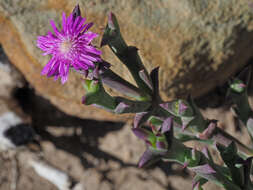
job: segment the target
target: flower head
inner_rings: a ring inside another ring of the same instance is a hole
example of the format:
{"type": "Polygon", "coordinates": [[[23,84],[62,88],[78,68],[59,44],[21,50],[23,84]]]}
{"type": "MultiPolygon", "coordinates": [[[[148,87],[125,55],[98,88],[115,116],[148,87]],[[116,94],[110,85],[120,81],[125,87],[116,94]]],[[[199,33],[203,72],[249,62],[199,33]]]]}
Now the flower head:
{"type": "Polygon", "coordinates": [[[67,81],[69,69],[73,68],[78,71],[86,71],[89,69],[93,69],[95,66],[94,62],[100,62],[101,60],[100,56],[101,52],[91,45],[91,41],[99,35],[92,32],[88,32],[88,30],[94,23],[85,23],[86,19],[80,16],[73,11],[67,19],[65,13],[63,13],[62,18],[62,27],[61,31],[59,31],[52,20],[50,22],[54,32],[53,34],[50,30],[46,36],[39,36],[37,40],[37,46],[44,51],[44,55],[52,54],[52,58],[43,69],[41,73],[42,75],[46,75],[49,77],[53,76],[56,81],[60,76],[62,84],[63,84],[67,81]]]}

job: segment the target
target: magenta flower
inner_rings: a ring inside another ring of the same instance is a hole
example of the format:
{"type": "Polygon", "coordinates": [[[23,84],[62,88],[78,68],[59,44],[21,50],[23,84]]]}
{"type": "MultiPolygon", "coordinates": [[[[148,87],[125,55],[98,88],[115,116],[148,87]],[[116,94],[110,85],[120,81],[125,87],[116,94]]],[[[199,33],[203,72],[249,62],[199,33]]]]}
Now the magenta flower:
{"type": "Polygon", "coordinates": [[[99,35],[92,32],[88,32],[88,30],[94,23],[90,23],[84,24],[86,19],[81,17],[77,15],[73,11],[67,19],[65,13],[63,13],[62,18],[62,29],[60,32],[56,27],[54,21],[50,21],[54,32],[53,34],[50,30],[46,36],[39,36],[37,40],[37,46],[44,51],[43,55],[51,54],[52,58],[43,69],[41,73],[42,75],[46,75],[49,77],[53,76],[56,81],[60,76],[62,84],[63,84],[67,81],[68,77],[69,69],[73,68],[78,71],[82,72],[95,67],[94,62],[100,62],[101,60],[100,56],[101,52],[91,45],[91,41],[99,35]]]}

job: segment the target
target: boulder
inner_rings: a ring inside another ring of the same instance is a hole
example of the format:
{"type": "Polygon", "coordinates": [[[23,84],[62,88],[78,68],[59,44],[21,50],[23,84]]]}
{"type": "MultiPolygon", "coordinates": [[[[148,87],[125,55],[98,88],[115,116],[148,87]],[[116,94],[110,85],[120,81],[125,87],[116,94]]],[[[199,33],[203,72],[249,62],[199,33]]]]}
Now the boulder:
{"type": "MultiPolygon", "coordinates": [[[[92,30],[102,35],[102,29],[106,24],[106,16],[109,11],[114,12],[118,18],[122,33],[128,44],[137,46],[144,63],[149,71],[156,66],[160,66],[161,95],[166,99],[171,99],[177,97],[184,97],[190,93],[195,97],[201,96],[216,86],[222,84],[232,75],[244,66],[252,56],[253,32],[253,14],[247,4],[251,1],[225,0],[183,0],[177,1],[171,0],[141,1],[131,0],[127,1],[101,0],[88,1],[80,0],[79,4],[83,15],[95,24],[92,30]]],[[[41,52],[36,46],[37,35],[44,35],[51,28],[48,20],[52,19],[60,23],[62,11],[70,14],[77,1],[71,0],[47,0],[43,1],[37,0],[2,0],[0,4],[0,42],[12,63],[20,70],[32,86],[36,89],[39,94],[48,99],[59,108],[69,114],[84,118],[91,118],[105,120],[121,120],[123,116],[115,116],[99,109],[82,105],[81,98],[84,93],[80,80],[80,75],[70,72],[69,82],[61,86],[60,81],[55,82],[40,75],[41,70],[50,57],[41,56],[41,52]]],[[[126,69],[106,46],[103,50],[103,58],[112,63],[112,69],[125,78],[132,80],[126,69]]],[[[98,45],[101,38],[94,42],[98,45]]]]}

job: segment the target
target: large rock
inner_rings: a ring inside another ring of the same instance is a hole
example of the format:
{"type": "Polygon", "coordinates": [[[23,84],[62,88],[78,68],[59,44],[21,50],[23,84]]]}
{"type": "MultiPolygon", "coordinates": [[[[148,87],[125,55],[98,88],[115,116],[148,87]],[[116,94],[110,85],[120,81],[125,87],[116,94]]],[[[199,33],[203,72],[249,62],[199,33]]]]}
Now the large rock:
{"type": "MultiPolygon", "coordinates": [[[[244,65],[252,55],[253,33],[253,14],[248,7],[248,0],[226,0],[185,0],[177,1],[171,0],[141,1],[131,0],[127,1],[101,0],[90,1],[80,0],[79,2],[84,16],[96,23],[92,30],[102,34],[101,27],[105,26],[107,12],[112,11],[118,16],[123,35],[128,43],[138,47],[145,64],[149,70],[157,65],[161,66],[161,88],[163,97],[170,98],[181,96],[191,93],[196,97],[204,94],[217,85],[222,83],[244,65]]],[[[122,119],[94,108],[81,105],[81,98],[84,92],[81,86],[79,74],[71,73],[69,81],[64,85],[41,76],[40,72],[43,66],[48,61],[48,57],[43,57],[40,50],[36,48],[36,36],[46,34],[49,28],[49,19],[60,21],[61,12],[65,11],[69,14],[75,5],[76,1],[64,0],[7,0],[0,0],[0,42],[3,46],[12,63],[16,65],[38,92],[67,113],[82,117],[91,117],[97,119],[122,119]]],[[[126,78],[130,77],[126,70],[107,48],[103,48],[103,58],[113,63],[112,68],[126,78]]]]}
{"type": "Polygon", "coordinates": [[[17,101],[14,97],[16,90],[21,88],[25,86],[25,81],[21,73],[11,64],[10,63],[1,46],[0,47],[0,115],[2,115],[9,112],[15,112],[15,114],[19,115],[23,120],[28,121],[29,117],[23,113],[17,101]]]}

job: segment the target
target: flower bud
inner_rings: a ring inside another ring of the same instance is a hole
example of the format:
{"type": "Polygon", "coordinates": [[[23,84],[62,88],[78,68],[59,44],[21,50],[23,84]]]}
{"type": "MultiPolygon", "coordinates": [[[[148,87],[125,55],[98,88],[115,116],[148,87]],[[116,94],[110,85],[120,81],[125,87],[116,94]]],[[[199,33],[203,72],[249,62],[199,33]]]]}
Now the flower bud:
{"type": "Polygon", "coordinates": [[[78,17],[79,16],[81,16],[81,13],[78,3],[73,10],[72,12],[73,16],[74,19],[78,17]]]}
{"type": "Polygon", "coordinates": [[[245,85],[241,80],[237,79],[235,79],[232,83],[231,85],[230,83],[230,87],[234,92],[241,93],[245,90],[247,86],[246,87],[246,83],[245,85]]]}
{"type": "Polygon", "coordinates": [[[94,93],[98,91],[99,91],[100,86],[97,80],[85,80],[83,84],[84,87],[87,93],[94,93]]]}

